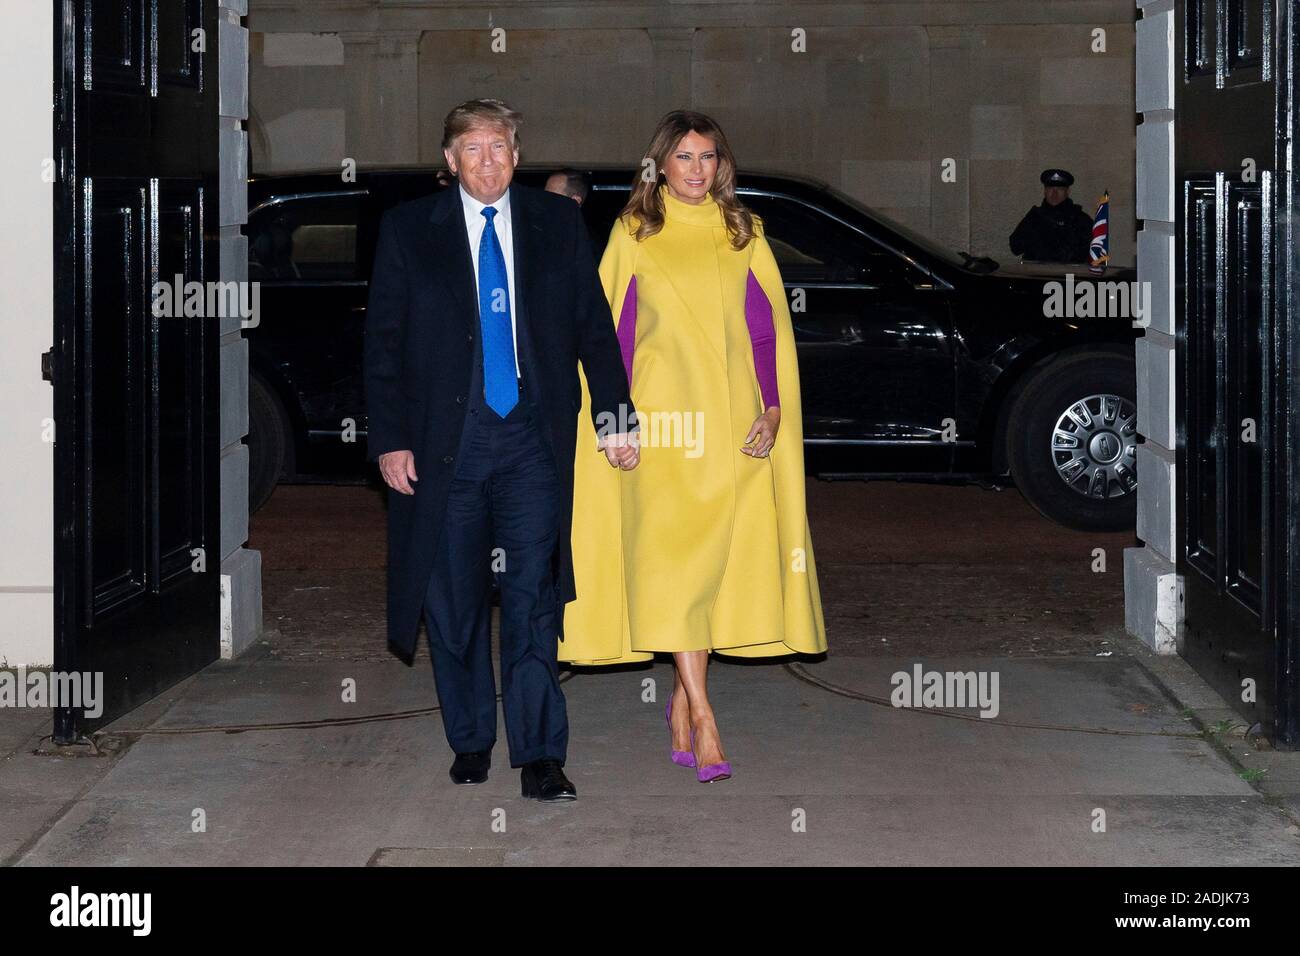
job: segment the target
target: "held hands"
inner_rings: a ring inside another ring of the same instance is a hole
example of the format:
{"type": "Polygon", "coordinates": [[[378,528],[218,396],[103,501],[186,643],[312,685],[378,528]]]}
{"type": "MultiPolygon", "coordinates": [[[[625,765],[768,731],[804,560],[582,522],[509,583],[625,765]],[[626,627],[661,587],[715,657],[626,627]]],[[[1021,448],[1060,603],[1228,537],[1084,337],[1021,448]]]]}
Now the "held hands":
{"type": "Polygon", "coordinates": [[[635,468],[639,462],[639,431],[627,432],[601,437],[597,447],[603,450],[611,466],[627,470],[635,468]]]}
{"type": "MultiPolygon", "coordinates": [[[[413,454],[409,449],[384,453],[378,457],[378,463],[384,481],[391,488],[405,495],[415,494],[410,482],[418,482],[413,454]]],[[[638,432],[611,435],[600,440],[599,447],[604,451],[611,466],[629,470],[635,468],[639,462],[638,432]]]]}
{"type": "Polygon", "coordinates": [[[414,490],[409,483],[418,481],[414,464],[414,456],[411,450],[399,450],[381,454],[378,459],[379,468],[386,485],[404,495],[414,495],[414,490]]]}
{"type": "Polygon", "coordinates": [[[741,452],[752,457],[768,457],[780,425],[780,407],[773,406],[769,408],[755,420],[745,440],[745,444],[740,448],[741,452]]]}

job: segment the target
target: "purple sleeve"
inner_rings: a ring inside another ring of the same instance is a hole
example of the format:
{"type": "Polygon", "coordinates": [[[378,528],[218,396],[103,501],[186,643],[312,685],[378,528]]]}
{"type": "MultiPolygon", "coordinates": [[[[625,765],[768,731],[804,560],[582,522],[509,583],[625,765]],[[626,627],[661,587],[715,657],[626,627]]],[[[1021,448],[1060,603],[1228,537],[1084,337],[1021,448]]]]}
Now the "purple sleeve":
{"type": "Polygon", "coordinates": [[[763,400],[763,410],[780,405],[777,384],[775,353],[775,336],[771,303],[751,269],[748,274],[745,302],[745,311],[754,359],[755,369],[763,400]]]}
{"type": "Polygon", "coordinates": [[[617,331],[617,337],[619,342],[629,386],[631,385],[636,320],[637,314],[636,279],[634,274],[629,281],[621,311],[617,331]]]}

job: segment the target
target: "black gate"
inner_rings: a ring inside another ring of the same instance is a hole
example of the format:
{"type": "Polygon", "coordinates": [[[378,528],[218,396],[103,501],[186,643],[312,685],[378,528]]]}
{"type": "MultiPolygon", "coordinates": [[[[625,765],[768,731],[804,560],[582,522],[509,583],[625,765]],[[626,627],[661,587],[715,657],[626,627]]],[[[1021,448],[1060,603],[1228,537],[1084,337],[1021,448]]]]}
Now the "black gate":
{"type": "Polygon", "coordinates": [[[77,708],[56,709],[55,736],[61,743],[118,716],[215,658],[219,652],[218,413],[217,320],[154,313],[155,282],[216,280],[218,138],[216,0],[61,0],[55,36],[55,134],[59,183],[55,193],[55,331],[46,373],[55,387],[55,670],[103,674],[104,713],[93,719],[77,708]]]}
{"type": "Polygon", "coordinates": [[[1296,208],[1292,143],[1295,23],[1296,0],[1187,0],[1178,4],[1174,179],[1179,201],[1177,276],[1178,314],[1178,570],[1184,579],[1185,611],[1184,656],[1246,719],[1285,747],[1300,745],[1296,691],[1297,571],[1296,524],[1300,518],[1297,431],[1300,421],[1300,364],[1297,360],[1297,239],[1292,224],[1296,208]]]}

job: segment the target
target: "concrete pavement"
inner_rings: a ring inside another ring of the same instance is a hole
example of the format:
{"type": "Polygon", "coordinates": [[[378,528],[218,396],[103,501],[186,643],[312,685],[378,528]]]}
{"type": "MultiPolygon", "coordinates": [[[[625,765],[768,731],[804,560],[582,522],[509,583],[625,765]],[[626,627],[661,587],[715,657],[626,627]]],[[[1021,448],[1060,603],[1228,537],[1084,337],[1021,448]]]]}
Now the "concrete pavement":
{"type": "Polygon", "coordinates": [[[264,553],[266,639],[237,661],[213,665],[112,726],[97,739],[99,756],[43,755],[49,713],[0,708],[0,862],[19,865],[164,864],[524,865],[529,864],[1189,864],[1294,864],[1300,861],[1300,755],[1275,753],[1247,738],[1231,711],[1180,658],[1157,658],[1123,633],[1121,551],[1132,537],[1073,533],[1042,520],[1015,492],[915,485],[809,482],[809,505],[830,645],[827,659],[783,664],[713,664],[710,686],[734,779],[706,786],[668,760],[662,701],[672,675],[666,660],[636,668],[566,673],[571,725],[568,771],[581,794],[577,803],[552,806],[523,800],[500,733],[488,784],[453,787],[426,651],[408,669],[383,651],[383,498],[367,488],[282,487],[254,520],[252,545],[264,553]],[[998,717],[891,707],[892,674],[923,669],[998,676],[998,717]],[[347,680],[355,681],[356,703],[342,702],[347,680]],[[1096,571],[1096,548],[1108,555],[1108,571],[1096,571]]]}
{"type": "Polygon", "coordinates": [[[16,865],[230,865],[825,864],[1274,865],[1300,863],[1300,832],[1284,809],[1246,782],[1135,657],[931,660],[925,668],[998,672],[1001,704],[997,719],[892,708],[890,675],[914,662],[844,657],[789,665],[714,664],[710,681],[734,779],[706,786],[668,760],[662,705],[642,698],[671,686],[669,665],[573,674],[565,682],[573,728],[568,769],[581,797],[574,804],[542,805],[519,797],[518,772],[508,768],[502,733],[489,783],[457,788],[445,776],[449,760],[426,668],[376,663],[290,663],[255,657],[210,667],[149,708],[117,722],[102,742],[118,751],[103,757],[38,756],[30,752],[43,727],[0,711],[8,757],[0,767],[0,854],[16,865]],[[344,680],[356,680],[357,703],[341,701],[344,680]]]}

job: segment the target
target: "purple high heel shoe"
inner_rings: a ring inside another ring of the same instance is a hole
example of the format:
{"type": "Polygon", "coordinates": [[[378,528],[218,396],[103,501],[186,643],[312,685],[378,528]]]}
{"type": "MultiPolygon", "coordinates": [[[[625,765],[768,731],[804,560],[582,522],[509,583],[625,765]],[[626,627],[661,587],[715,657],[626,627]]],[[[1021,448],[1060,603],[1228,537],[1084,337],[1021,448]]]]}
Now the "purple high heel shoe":
{"type": "Polygon", "coordinates": [[[727,760],[719,763],[706,766],[697,769],[697,780],[702,783],[709,783],[724,780],[731,777],[731,766],[727,760]]]}
{"type": "MultiPolygon", "coordinates": [[[[682,751],[671,748],[671,741],[670,739],[671,759],[674,764],[685,767],[692,768],[696,767],[696,762],[693,751],[682,751]]],[[[665,712],[666,720],[669,726],[671,739],[671,717],[673,697],[671,692],[665,712]]],[[[693,729],[691,733],[692,745],[693,748],[693,729]]]]}
{"type": "MultiPolygon", "coordinates": [[[[716,763],[697,768],[697,780],[702,783],[709,783],[729,779],[732,775],[730,761],[716,763]]],[[[694,734],[692,728],[692,748],[694,744],[694,734]]]]}

